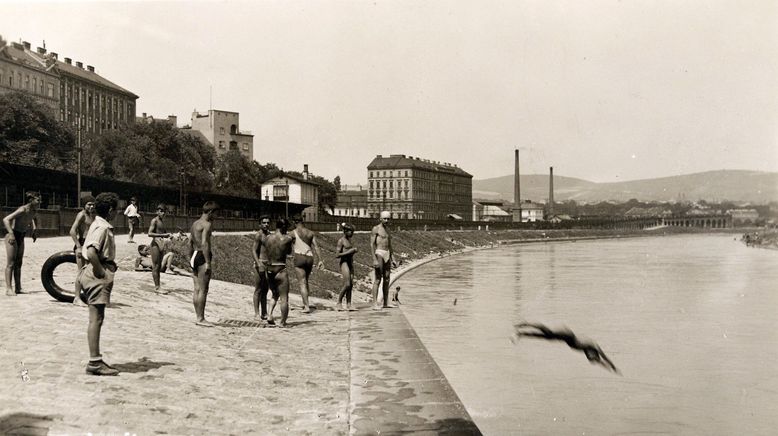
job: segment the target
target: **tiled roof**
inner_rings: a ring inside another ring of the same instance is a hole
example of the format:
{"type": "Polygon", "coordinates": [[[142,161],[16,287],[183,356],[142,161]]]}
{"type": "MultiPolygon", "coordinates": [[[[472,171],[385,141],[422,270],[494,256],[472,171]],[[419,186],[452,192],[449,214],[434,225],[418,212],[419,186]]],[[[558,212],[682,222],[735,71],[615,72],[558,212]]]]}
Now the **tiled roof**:
{"type": "Polygon", "coordinates": [[[301,183],[304,183],[316,186],[320,186],[320,184],[316,182],[311,180],[307,180],[301,177],[293,176],[295,175],[284,174],[284,175],[272,178],[262,183],[266,184],[274,180],[278,180],[286,178],[297,181],[301,183]]]}
{"type": "Polygon", "coordinates": [[[466,172],[457,166],[425,160],[418,158],[411,158],[404,155],[392,155],[385,157],[378,155],[368,166],[368,170],[394,169],[418,168],[427,170],[448,172],[468,177],[472,177],[472,175],[466,172]]]}
{"type": "Polygon", "coordinates": [[[98,74],[58,60],[56,65],[61,73],[68,74],[78,77],[85,80],[95,82],[102,86],[106,87],[115,91],[129,95],[135,98],[139,98],[137,95],[121,87],[99,75],[98,74]]]}
{"type": "Polygon", "coordinates": [[[4,52],[9,58],[26,66],[35,69],[48,72],[51,69],[46,66],[46,62],[38,58],[31,53],[23,49],[19,49],[13,43],[7,43],[7,44],[0,46],[0,52],[4,52]]]}

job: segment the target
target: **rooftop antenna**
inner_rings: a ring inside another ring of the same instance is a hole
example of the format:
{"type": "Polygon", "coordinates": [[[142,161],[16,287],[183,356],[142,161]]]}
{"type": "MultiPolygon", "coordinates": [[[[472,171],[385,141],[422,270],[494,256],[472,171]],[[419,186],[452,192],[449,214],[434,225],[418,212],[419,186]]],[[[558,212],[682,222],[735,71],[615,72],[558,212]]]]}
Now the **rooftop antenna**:
{"type": "Polygon", "coordinates": [[[43,42],[43,48],[46,49],[46,43],[44,39],[43,42]]]}
{"type": "Polygon", "coordinates": [[[213,110],[212,99],[212,85],[209,85],[209,97],[210,101],[209,106],[209,111],[211,111],[213,110]]]}

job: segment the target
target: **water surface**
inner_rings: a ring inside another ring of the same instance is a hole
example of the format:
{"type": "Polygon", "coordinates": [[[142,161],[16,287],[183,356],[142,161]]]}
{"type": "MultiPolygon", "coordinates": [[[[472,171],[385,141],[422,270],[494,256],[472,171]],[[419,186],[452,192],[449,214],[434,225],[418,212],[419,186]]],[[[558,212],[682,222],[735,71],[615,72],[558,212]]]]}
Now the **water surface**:
{"type": "Polygon", "coordinates": [[[403,311],[484,433],[488,434],[697,434],[701,435],[775,434],[778,424],[778,252],[745,247],[730,235],[681,235],[677,236],[515,245],[449,257],[423,266],[401,278],[403,311]],[[619,376],[588,362],[583,353],[568,348],[564,343],[525,338],[511,343],[512,325],[524,320],[571,328],[576,334],[596,340],[623,374],[619,376]]]}

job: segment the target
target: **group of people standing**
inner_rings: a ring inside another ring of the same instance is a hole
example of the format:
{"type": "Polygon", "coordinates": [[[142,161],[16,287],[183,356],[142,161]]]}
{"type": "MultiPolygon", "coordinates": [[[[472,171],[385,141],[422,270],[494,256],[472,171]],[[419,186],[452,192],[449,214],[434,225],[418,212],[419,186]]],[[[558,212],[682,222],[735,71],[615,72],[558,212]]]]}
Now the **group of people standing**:
{"type": "MultiPolygon", "coordinates": [[[[74,304],[89,306],[87,339],[90,356],[86,369],[88,375],[116,375],[119,371],[103,361],[100,349],[100,334],[114,282],[116,248],[112,222],[116,217],[119,198],[115,193],[108,192],[82,198],[84,207],[77,215],[70,229],[78,266],[74,304]]],[[[287,271],[287,259],[292,256],[303,303],[302,313],[311,313],[309,279],[317,257],[319,269],[325,265],[314,232],[306,228],[300,216],[294,218],[294,229],[289,233],[290,222],[285,218],[276,219],[275,231],[270,232],[270,217],[262,216],[254,241],[252,253],[257,274],[253,302],[256,317],[278,327],[286,327],[289,310],[289,279],[287,271]],[[273,315],[276,305],[280,306],[281,318],[277,324],[273,315]],[[267,309],[267,295],[270,291],[273,298],[271,308],[267,309]]],[[[205,309],[212,271],[213,253],[211,240],[218,204],[209,200],[204,204],[202,216],[192,224],[188,238],[194,290],[193,297],[196,325],[210,328],[215,325],[205,319],[205,309]]],[[[37,192],[26,192],[25,204],[2,219],[7,234],[5,241],[7,258],[6,275],[6,295],[13,296],[21,293],[21,270],[26,233],[30,231],[34,243],[37,238],[37,212],[41,199],[37,192]]],[[[388,297],[391,268],[394,262],[388,225],[391,215],[387,212],[381,212],[381,222],[372,228],[370,240],[375,276],[372,292],[375,309],[390,307],[388,297]],[[383,290],[383,306],[377,296],[380,286],[383,290]]],[[[351,301],[354,271],[353,258],[358,249],[351,242],[355,228],[345,222],[342,226],[343,235],[337,242],[336,255],[343,280],[336,309],[344,310],[342,304],[346,299],[346,310],[354,310],[351,301]]],[[[147,233],[152,239],[149,249],[152,260],[152,275],[156,293],[167,294],[160,286],[160,273],[163,257],[161,241],[172,236],[164,227],[165,206],[160,203],[147,233]]],[[[133,243],[134,230],[141,222],[134,196],[125,211],[130,227],[129,243],[133,243]]]]}

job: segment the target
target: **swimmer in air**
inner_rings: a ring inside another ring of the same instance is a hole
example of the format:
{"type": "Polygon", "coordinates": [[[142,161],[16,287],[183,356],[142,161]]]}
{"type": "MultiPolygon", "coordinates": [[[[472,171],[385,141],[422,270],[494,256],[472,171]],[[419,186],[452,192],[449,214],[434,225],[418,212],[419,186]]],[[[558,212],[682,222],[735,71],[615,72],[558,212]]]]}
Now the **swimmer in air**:
{"type": "Polygon", "coordinates": [[[514,325],[517,337],[533,337],[551,340],[558,340],[563,341],[571,348],[583,352],[591,363],[598,364],[615,373],[620,374],[619,370],[615,366],[607,357],[602,349],[593,341],[578,338],[570,329],[565,327],[555,330],[553,330],[540,323],[522,323],[514,325]]]}

